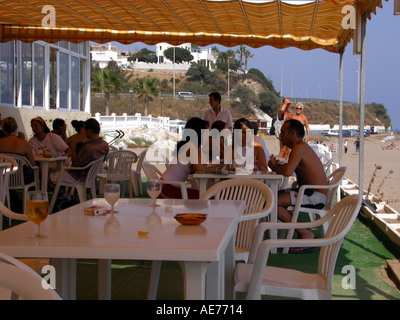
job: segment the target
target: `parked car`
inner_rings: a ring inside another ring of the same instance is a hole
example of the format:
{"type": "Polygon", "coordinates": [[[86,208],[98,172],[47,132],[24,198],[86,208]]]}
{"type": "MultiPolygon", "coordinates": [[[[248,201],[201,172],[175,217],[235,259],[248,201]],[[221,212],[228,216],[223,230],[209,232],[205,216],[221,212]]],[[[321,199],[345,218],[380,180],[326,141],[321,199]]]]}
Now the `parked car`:
{"type": "Polygon", "coordinates": [[[191,92],[177,92],[177,97],[180,99],[189,100],[193,100],[195,99],[195,95],[191,92]]]}
{"type": "Polygon", "coordinates": [[[351,131],[349,130],[343,130],[342,133],[342,137],[351,137],[351,131]]]}
{"type": "Polygon", "coordinates": [[[366,137],[370,136],[371,133],[370,130],[366,129],[365,131],[364,129],[364,137],[366,137]]]}
{"type": "Polygon", "coordinates": [[[339,136],[339,132],[336,130],[323,130],[321,134],[325,136],[339,136]]]}

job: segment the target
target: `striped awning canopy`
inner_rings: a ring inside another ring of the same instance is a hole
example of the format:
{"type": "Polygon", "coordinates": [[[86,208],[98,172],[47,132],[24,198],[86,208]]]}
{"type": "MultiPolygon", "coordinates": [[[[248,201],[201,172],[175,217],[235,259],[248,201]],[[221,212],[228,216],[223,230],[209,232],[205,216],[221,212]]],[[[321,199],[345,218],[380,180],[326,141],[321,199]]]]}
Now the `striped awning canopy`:
{"type": "Polygon", "coordinates": [[[185,43],[194,43],[200,46],[219,44],[229,47],[244,44],[255,48],[268,45],[278,48],[295,47],[305,50],[320,48],[333,52],[338,52],[350,42],[354,30],[344,25],[356,17],[351,8],[366,14],[370,18],[377,8],[382,6],[382,0],[321,0],[317,1],[249,0],[46,0],[0,0],[0,41],[19,40],[27,42],[42,40],[50,43],[62,40],[73,42],[92,41],[100,43],[115,41],[125,44],[136,42],[143,42],[149,45],[164,42],[174,45],[185,43]]]}

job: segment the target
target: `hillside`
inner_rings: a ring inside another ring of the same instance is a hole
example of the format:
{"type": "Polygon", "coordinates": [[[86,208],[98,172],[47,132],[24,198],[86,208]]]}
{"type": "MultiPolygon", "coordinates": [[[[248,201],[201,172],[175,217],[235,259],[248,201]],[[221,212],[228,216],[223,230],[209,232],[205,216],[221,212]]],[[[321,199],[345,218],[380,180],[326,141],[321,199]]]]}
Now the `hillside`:
{"type": "MultiPolygon", "coordinates": [[[[230,100],[224,99],[221,105],[231,111],[234,118],[244,117],[255,120],[255,116],[247,105],[253,104],[274,118],[280,105],[280,98],[271,81],[267,79],[257,70],[256,72],[240,75],[230,74],[230,100]]],[[[209,82],[190,80],[189,76],[177,73],[175,82],[177,91],[190,91],[203,96],[197,98],[193,101],[179,100],[173,100],[172,98],[156,96],[149,102],[148,113],[155,117],[162,115],[177,119],[187,119],[195,116],[202,117],[205,110],[209,107],[207,94],[217,88],[219,92],[226,96],[227,78],[225,74],[215,72],[209,82]]],[[[331,125],[338,124],[339,118],[339,103],[311,102],[304,104],[304,114],[308,117],[310,124],[327,124],[331,125]]],[[[128,86],[132,84],[137,78],[149,77],[158,79],[159,91],[163,94],[173,94],[172,73],[138,72],[129,71],[128,86]]],[[[365,125],[390,126],[390,119],[383,105],[377,104],[369,104],[365,109],[365,125]]],[[[131,99],[130,95],[122,95],[110,98],[110,112],[118,114],[130,113],[131,99]]],[[[343,125],[357,125],[359,121],[359,108],[357,104],[343,106],[343,125]]],[[[104,98],[92,96],[92,113],[101,112],[103,115],[105,111],[104,98]]],[[[140,113],[144,116],[144,103],[134,95],[132,100],[134,113],[140,113]]],[[[290,112],[294,112],[293,106],[290,112]]]]}

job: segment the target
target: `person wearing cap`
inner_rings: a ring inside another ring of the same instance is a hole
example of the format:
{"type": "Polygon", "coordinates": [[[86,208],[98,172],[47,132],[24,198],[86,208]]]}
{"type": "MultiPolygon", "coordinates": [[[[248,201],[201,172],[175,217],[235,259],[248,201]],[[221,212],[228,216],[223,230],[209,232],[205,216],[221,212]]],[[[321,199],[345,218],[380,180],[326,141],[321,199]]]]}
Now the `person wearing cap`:
{"type": "Polygon", "coordinates": [[[41,116],[31,119],[31,126],[34,136],[29,140],[32,150],[34,154],[41,154],[45,149],[51,155],[55,156],[59,156],[63,154],[70,155],[70,150],[68,146],[61,137],[56,134],[50,132],[50,130],[41,116]]]}

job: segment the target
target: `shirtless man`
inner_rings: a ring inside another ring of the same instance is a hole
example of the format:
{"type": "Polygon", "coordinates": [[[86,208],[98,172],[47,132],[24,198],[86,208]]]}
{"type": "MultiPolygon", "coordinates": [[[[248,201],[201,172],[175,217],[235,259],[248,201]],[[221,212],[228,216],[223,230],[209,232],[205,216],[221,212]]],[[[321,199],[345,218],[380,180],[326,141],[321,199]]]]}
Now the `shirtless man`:
{"type": "MultiPolygon", "coordinates": [[[[267,165],[275,172],[289,177],[296,172],[298,187],[306,185],[327,185],[327,178],[321,162],[316,154],[303,139],[304,135],[304,126],[297,120],[292,119],[285,122],[282,127],[280,137],[283,145],[291,148],[291,152],[289,156],[288,163],[283,165],[278,165],[275,158],[272,154],[267,165]]],[[[293,190],[281,190],[278,195],[278,218],[284,222],[291,222],[292,215],[286,208],[295,205],[296,201],[297,192],[293,190]]],[[[305,194],[302,199],[302,205],[310,205],[325,204],[327,199],[327,190],[323,189],[308,189],[314,193],[308,196],[305,194]]],[[[297,229],[299,238],[306,239],[313,239],[314,235],[311,229],[297,229]]]]}

